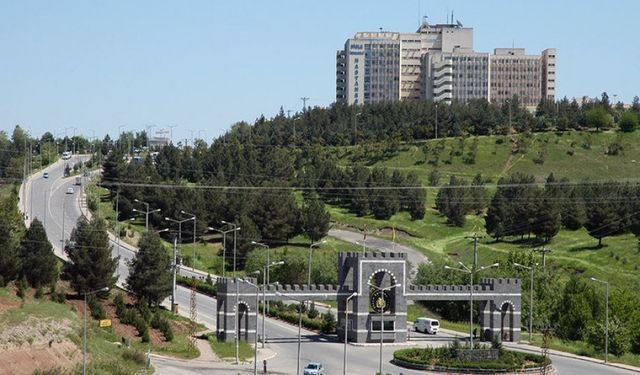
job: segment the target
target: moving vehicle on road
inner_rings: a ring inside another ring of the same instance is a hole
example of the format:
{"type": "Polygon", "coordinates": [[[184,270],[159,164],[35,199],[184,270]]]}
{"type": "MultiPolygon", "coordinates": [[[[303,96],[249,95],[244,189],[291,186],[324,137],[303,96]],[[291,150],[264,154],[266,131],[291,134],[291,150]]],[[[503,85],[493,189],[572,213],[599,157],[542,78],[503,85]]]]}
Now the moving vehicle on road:
{"type": "Polygon", "coordinates": [[[439,320],[423,317],[421,317],[416,319],[414,323],[414,331],[421,332],[435,335],[439,330],[439,320]]]}
{"type": "Polygon", "coordinates": [[[49,173],[48,172],[44,172],[43,174],[43,178],[49,178],[49,173]]]}
{"type": "Polygon", "coordinates": [[[72,194],[74,193],[74,189],[72,187],[68,187],[66,193],[67,194],[72,194]]]}
{"type": "Polygon", "coordinates": [[[71,158],[72,154],[70,151],[66,151],[62,153],[62,159],[65,160],[69,160],[71,158]]]}
{"type": "Polygon", "coordinates": [[[304,369],[304,375],[323,375],[324,373],[324,369],[321,363],[311,362],[304,369]]]}

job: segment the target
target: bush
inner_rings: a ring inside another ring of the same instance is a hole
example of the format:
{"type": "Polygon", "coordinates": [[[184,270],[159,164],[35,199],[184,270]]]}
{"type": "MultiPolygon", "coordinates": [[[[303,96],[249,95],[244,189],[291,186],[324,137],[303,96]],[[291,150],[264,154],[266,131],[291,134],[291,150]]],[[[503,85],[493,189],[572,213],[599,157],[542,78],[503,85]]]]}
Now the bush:
{"type": "Polygon", "coordinates": [[[150,341],[149,333],[148,330],[145,330],[143,334],[141,336],[141,342],[146,343],[150,341]]]}
{"type": "Polygon", "coordinates": [[[139,336],[143,336],[143,342],[148,342],[148,327],[146,321],[139,315],[134,313],[134,317],[132,323],[138,332],[139,336]],[[144,337],[146,333],[147,339],[147,341],[144,341],[144,337]]]}
{"type": "Polygon", "coordinates": [[[311,306],[307,314],[307,315],[310,319],[314,319],[318,317],[319,313],[317,309],[315,307],[315,302],[311,301],[311,306]]]}
{"type": "Polygon", "coordinates": [[[43,297],[44,293],[44,291],[42,287],[38,287],[36,290],[35,295],[34,295],[36,299],[41,299],[43,297]]]}
{"type": "Polygon", "coordinates": [[[105,311],[99,299],[94,295],[89,295],[85,298],[87,298],[87,304],[90,310],[91,316],[95,319],[106,319],[107,316],[105,311]]]}
{"type": "Polygon", "coordinates": [[[146,322],[150,322],[153,316],[153,314],[150,308],[147,300],[145,297],[141,297],[138,301],[137,306],[137,308],[140,314],[145,321],[146,322]]]}
{"type": "Polygon", "coordinates": [[[327,313],[322,315],[322,320],[323,318],[321,330],[324,333],[335,333],[336,331],[336,320],[332,313],[330,312],[327,313]]]}
{"type": "Polygon", "coordinates": [[[174,335],[172,329],[168,320],[161,315],[160,313],[156,313],[151,320],[151,324],[152,328],[157,329],[162,332],[164,336],[166,341],[173,341],[174,335]]]}
{"type": "Polygon", "coordinates": [[[17,296],[22,299],[24,299],[26,296],[26,291],[28,287],[28,284],[25,278],[23,278],[18,282],[17,289],[17,296]]]}
{"type": "Polygon", "coordinates": [[[139,365],[144,366],[147,364],[147,359],[145,354],[143,351],[136,349],[126,349],[122,352],[122,356],[124,360],[132,361],[139,365]]]}
{"type": "MultiPolygon", "coordinates": [[[[201,293],[209,296],[214,297],[217,295],[217,285],[201,281],[196,279],[196,290],[201,293]]],[[[182,285],[186,287],[192,287],[194,279],[178,275],[177,274],[176,283],[182,285]]]]}
{"type": "Polygon", "coordinates": [[[116,310],[116,314],[119,318],[122,317],[122,316],[126,309],[123,296],[122,293],[119,293],[114,297],[113,302],[116,310]]]}

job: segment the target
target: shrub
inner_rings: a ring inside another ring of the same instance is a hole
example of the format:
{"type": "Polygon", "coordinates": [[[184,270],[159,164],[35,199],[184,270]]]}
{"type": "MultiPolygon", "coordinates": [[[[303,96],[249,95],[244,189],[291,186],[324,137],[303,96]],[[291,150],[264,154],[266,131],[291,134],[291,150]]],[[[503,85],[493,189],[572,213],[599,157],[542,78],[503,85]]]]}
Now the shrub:
{"type": "Polygon", "coordinates": [[[318,317],[319,313],[317,309],[315,307],[315,303],[313,302],[312,301],[311,306],[307,314],[307,315],[310,319],[314,319],[318,317]]]}
{"type": "Polygon", "coordinates": [[[321,330],[324,333],[334,333],[336,330],[336,320],[334,316],[330,312],[322,315],[323,319],[321,330]]]}
{"type": "Polygon", "coordinates": [[[149,306],[147,299],[145,297],[141,297],[138,301],[137,306],[139,312],[142,317],[145,321],[146,322],[150,322],[153,316],[153,314],[149,306]]]}
{"type": "Polygon", "coordinates": [[[22,278],[18,283],[17,296],[22,299],[24,299],[26,295],[26,289],[28,288],[28,284],[25,278],[22,278]]]}
{"type": "Polygon", "coordinates": [[[149,342],[144,340],[145,333],[146,334],[148,338],[148,327],[146,321],[139,315],[134,313],[134,316],[132,324],[136,329],[137,330],[139,335],[143,337],[143,342],[149,342]]]}
{"type": "Polygon", "coordinates": [[[87,298],[87,304],[90,310],[91,316],[95,319],[105,319],[106,317],[106,313],[99,299],[94,295],[88,295],[87,298]]]}
{"type": "Polygon", "coordinates": [[[145,354],[143,351],[136,349],[126,349],[122,352],[122,356],[124,360],[127,360],[132,361],[139,365],[143,366],[147,364],[147,359],[145,354]]]}
{"type": "Polygon", "coordinates": [[[113,302],[116,309],[116,316],[121,317],[126,309],[123,296],[122,293],[119,293],[114,297],[113,302]]]}
{"type": "Polygon", "coordinates": [[[34,295],[36,299],[41,299],[43,297],[44,293],[44,291],[42,287],[38,287],[36,290],[35,295],[34,295]]]}
{"type": "Polygon", "coordinates": [[[150,341],[149,333],[148,330],[145,330],[143,334],[141,336],[141,342],[146,343],[150,341]]]}
{"type": "Polygon", "coordinates": [[[155,329],[161,331],[164,336],[166,341],[172,341],[174,336],[172,329],[168,320],[161,315],[160,313],[156,313],[151,320],[151,326],[155,329]]]}

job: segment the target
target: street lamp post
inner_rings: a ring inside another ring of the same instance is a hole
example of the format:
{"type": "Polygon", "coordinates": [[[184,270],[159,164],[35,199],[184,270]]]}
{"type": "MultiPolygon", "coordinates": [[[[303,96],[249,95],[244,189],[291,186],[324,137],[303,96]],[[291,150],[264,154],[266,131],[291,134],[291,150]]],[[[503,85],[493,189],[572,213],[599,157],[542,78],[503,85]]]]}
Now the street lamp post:
{"type": "Polygon", "coordinates": [[[86,375],[87,365],[86,359],[87,349],[87,313],[86,309],[87,303],[87,295],[89,295],[101,292],[105,292],[109,291],[109,287],[104,287],[96,290],[90,291],[84,293],[84,318],[83,341],[83,375],[86,375]]]}
{"type": "MultiPolygon", "coordinates": [[[[270,248],[268,245],[254,241],[251,241],[251,244],[265,248],[267,251],[267,257],[266,264],[268,265],[271,263],[270,258],[270,248]]],[[[267,267],[266,270],[266,283],[270,285],[270,275],[269,268],[271,267],[267,267]]],[[[263,277],[265,277],[264,274],[263,277]]],[[[268,306],[267,309],[268,311],[268,306]]]]}
{"type": "Polygon", "coordinates": [[[608,303],[609,289],[609,285],[608,281],[601,280],[591,276],[591,280],[605,285],[605,326],[606,324],[605,331],[605,363],[608,363],[608,352],[609,332],[609,308],[608,303]]]}
{"type": "MultiPolygon", "coordinates": [[[[260,289],[259,286],[247,280],[243,279],[238,280],[254,287],[256,290],[256,306],[255,313],[256,317],[255,319],[256,327],[256,331],[254,339],[254,375],[257,375],[257,341],[258,311],[258,307],[259,293],[260,289]]],[[[259,271],[255,271],[254,274],[258,274],[261,272],[259,271]]],[[[237,322],[237,318],[236,316],[236,320],[237,322]]]]}
{"type": "Polygon", "coordinates": [[[196,228],[197,230],[196,223],[196,216],[197,215],[186,212],[183,210],[179,211],[185,215],[193,216],[190,218],[193,219],[193,258],[191,264],[192,262],[192,271],[195,271],[196,251],[196,228]]]}
{"type": "Polygon", "coordinates": [[[266,342],[265,320],[267,311],[266,306],[266,288],[267,284],[265,276],[269,271],[272,266],[282,265],[286,263],[284,261],[280,261],[276,262],[273,262],[263,267],[263,308],[262,331],[262,337],[261,344],[263,349],[266,342]]]}
{"type": "MultiPolygon", "coordinates": [[[[385,305],[380,308],[380,339],[379,362],[379,374],[383,374],[382,369],[382,359],[383,345],[384,327],[383,314],[385,309],[385,305]]],[[[373,288],[374,288],[380,292],[382,297],[384,292],[392,289],[401,286],[401,284],[397,284],[382,288],[378,286],[374,285],[369,282],[368,285],[373,288]]]]}
{"type": "Polygon", "coordinates": [[[314,246],[318,246],[321,244],[326,243],[326,240],[322,240],[322,241],[310,244],[309,249],[309,258],[308,277],[308,285],[312,284],[311,283],[311,275],[312,255],[312,251],[314,246]]]}
{"type": "Polygon", "coordinates": [[[438,137],[438,104],[436,101],[435,106],[435,139],[439,138],[438,137]]]}
{"type": "Polygon", "coordinates": [[[237,238],[236,234],[239,229],[240,229],[237,224],[229,222],[223,220],[221,223],[226,224],[232,226],[234,234],[234,239],[233,260],[233,277],[235,277],[236,271],[236,250],[237,238]]]}
{"type": "Polygon", "coordinates": [[[343,375],[346,375],[347,361],[347,355],[348,333],[348,308],[350,299],[357,296],[357,292],[355,292],[346,298],[345,313],[344,343],[343,366],[343,375]]]}
{"type": "Polygon", "coordinates": [[[170,221],[176,223],[178,223],[179,227],[178,236],[178,242],[181,243],[182,243],[181,234],[181,227],[182,223],[192,220],[194,218],[190,218],[182,220],[178,220],[167,217],[165,217],[165,220],[170,221]]]}
{"type": "Polygon", "coordinates": [[[531,271],[530,288],[530,292],[529,315],[529,343],[532,343],[532,322],[533,302],[533,296],[534,286],[533,288],[534,280],[534,269],[533,265],[532,267],[526,266],[515,262],[512,264],[516,267],[522,268],[531,271]]]}
{"type": "Polygon", "coordinates": [[[209,230],[215,231],[222,234],[223,236],[223,252],[222,273],[222,277],[225,277],[226,255],[226,234],[239,229],[241,228],[239,227],[225,231],[211,227],[208,227],[209,230]]]}
{"type": "Polygon", "coordinates": [[[149,214],[151,213],[160,212],[161,210],[162,209],[149,210],[149,203],[139,200],[137,198],[133,200],[135,201],[133,202],[141,203],[145,205],[145,211],[138,210],[134,208],[133,209],[134,212],[137,212],[145,214],[145,231],[148,231],[149,219],[149,214]]]}
{"type": "Polygon", "coordinates": [[[150,129],[154,128],[157,126],[155,125],[146,125],[145,128],[146,128],[147,144],[147,152],[150,152],[150,129]]]}
{"type": "Polygon", "coordinates": [[[448,270],[459,271],[470,275],[470,328],[470,349],[473,349],[473,278],[475,274],[479,272],[489,268],[498,267],[500,263],[495,263],[491,265],[481,267],[477,269],[470,269],[461,262],[457,263],[463,268],[456,268],[445,265],[444,268],[448,270]]]}
{"type": "MultiPolygon", "coordinates": [[[[299,317],[298,322],[298,329],[297,358],[297,374],[300,375],[300,364],[301,342],[301,335],[302,307],[305,301],[304,299],[299,299],[291,295],[279,292],[276,292],[276,295],[280,296],[284,296],[291,299],[296,300],[299,304],[298,313],[299,317]]],[[[325,298],[328,297],[325,295],[321,295],[325,298]]]]}

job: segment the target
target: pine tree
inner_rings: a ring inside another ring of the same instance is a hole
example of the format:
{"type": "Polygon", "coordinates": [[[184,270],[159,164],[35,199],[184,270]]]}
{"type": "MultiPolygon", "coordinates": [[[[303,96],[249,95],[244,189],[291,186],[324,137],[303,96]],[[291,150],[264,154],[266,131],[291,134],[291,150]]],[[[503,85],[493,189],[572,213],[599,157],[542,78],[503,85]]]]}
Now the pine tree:
{"type": "Polygon", "coordinates": [[[141,299],[146,299],[149,303],[157,305],[166,297],[171,293],[172,282],[171,263],[171,257],[162,244],[159,235],[154,232],[144,232],[139,242],[139,250],[129,265],[129,275],[127,278],[127,287],[141,299]]]}
{"type": "Polygon", "coordinates": [[[324,203],[315,195],[305,198],[305,203],[302,212],[303,227],[306,234],[312,242],[315,242],[326,236],[328,232],[331,217],[328,211],[325,210],[324,203]]]}
{"type": "Polygon", "coordinates": [[[32,222],[25,236],[21,242],[20,251],[20,257],[22,265],[21,276],[27,279],[30,285],[37,288],[55,283],[58,280],[59,272],[57,265],[57,259],[55,255],[51,244],[48,239],[44,228],[41,222],[36,217],[32,222]]]}
{"type": "Polygon", "coordinates": [[[71,261],[64,266],[64,277],[70,281],[71,287],[80,294],[105,287],[113,288],[117,279],[115,272],[117,268],[118,258],[112,258],[112,253],[108,238],[105,220],[94,217],[90,222],[81,216],[71,234],[70,240],[65,247],[65,251],[71,261]]]}

